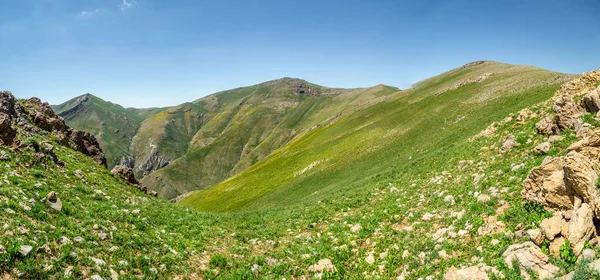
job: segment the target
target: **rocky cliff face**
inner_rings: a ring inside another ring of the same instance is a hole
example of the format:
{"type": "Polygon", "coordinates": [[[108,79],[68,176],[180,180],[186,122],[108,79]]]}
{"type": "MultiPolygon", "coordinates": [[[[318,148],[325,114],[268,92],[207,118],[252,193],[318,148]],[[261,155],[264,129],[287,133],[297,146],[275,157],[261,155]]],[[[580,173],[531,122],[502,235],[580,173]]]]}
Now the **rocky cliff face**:
{"type": "MultiPolygon", "coordinates": [[[[43,134],[54,136],[60,144],[78,151],[92,158],[99,164],[106,167],[106,159],[95,137],[84,131],[74,130],[66,125],[64,119],[57,115],[52,109],[48,103],[42,102],[37,98],[33,98],[23,101],[19,101],[9,92],[3,90],[0,94],[0,140],[4,146],[12,146],[15,148],[22,148],[28,146],[21,140],[43,134]]],[[[51,149],[42,149],[51,155],[51,149]]],[[[34,147],[37,151],[40,148],[34,147]]]]}

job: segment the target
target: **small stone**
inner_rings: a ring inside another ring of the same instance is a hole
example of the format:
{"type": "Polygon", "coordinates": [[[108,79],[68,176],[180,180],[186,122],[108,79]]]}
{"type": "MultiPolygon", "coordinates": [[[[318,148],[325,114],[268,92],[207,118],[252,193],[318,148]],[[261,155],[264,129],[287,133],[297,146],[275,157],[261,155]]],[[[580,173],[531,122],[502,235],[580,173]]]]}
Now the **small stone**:
{"type": "Polygon", "coordinates": [[[542,143],[537,145],[534,149],[536,152],[543,154],[545,154],[549,152],[551,148],[551,146],[550,142],[544,142],[542,143]]]}
{"type": "Polygon", "coordinates": [[[80,179],[84,179],[84,176],[82,171],[80,170],[75,170],[74,174],[76,174],[74,175],[80,179]]]}
{"type": "Polygon", "coordinates": [[[107,235],[108,234],[104,233],[100,232],[102,233],[98,233],[98,237],[101,238],[99,239],[103,241],[107,239],[107,235]]]}
{"type": "Polygon", "coordinates": [[[62,236],[59,241],[60,244],[63,245],[68,244],[70,242],[69,238],[68,238],[64,236],[62,236]]]}
{"type": "Polygon", "coordinates": [[[51,252],[51,250],[49,246],[47,245],[49,244],[44,244],[43,246],[39,247],[36,251],[36,253],[50,254],[51,252]]]}
{"type": "Polygon", "coordinates": [[[95,258],[91,257],[90,258],[96,265],[101,266],[105,266],[106,264],[106,262],[100,259],[95,258]]]}
{"type": "Polygon", "coordinates": [[[402,255],[403,260],[404,259],[408,257],[410,253],[409,252],[408,250],[405,250],[402,255]]]}
{"type": "Polygon", "coordinates": [[[484,203],[490,201],[490,196],[485,194],[481,194],[477,197],[477,201],[481,203],[484,203]]]}
{"type": "Polygon", "coordinates": [[[355,233],[359,232],[362,228],[360,224],[355,224],[357,225],[352,226],[350,230],[355,233]]]}
{"type": "Polygon", "coordinates": [[[19,253],[20,255],[25,257],[26,256],[32,251],[33,247],[28,245],[22,245],[19,250],[19,253]]]}
{"type": "Polygon", "coordinates": [[[490,243],[494,246],[498,245],[500,242],[498,239],[492,239],[490,243]]]}
{"type": "Polygon", "coordinates": [[[434,216],[434,215],[429,213],[425,213],[422,217],[423,222],[424,221],[427,221],[431,220],[434,216]]]}
{"type": "Polygon", "coordinates": [[[129,265],[127,261],[125,260],[120,260],[119,262],[118,260],[118,265],[121,266],[127,266],[129,265]]]}
{"type": "Polygon", "coordinates": [[[330,259],[320,259],[317,264],[312,265],[309,267],[309,271],[316,272],[330,271],[333,272],[337,271],[336,267],[335,267],[330,259]]]}
{"type": "Polygon", "coordinates": [[[6,250],[1,244],[0,246],[0,254],[4,254],[8,252],[6,250]]]}
{"type": "Polygon", "coordinates": [[[113,246],[110,248],[109,249],[110,252],[114,252],[118,250],[120,248],[116,246],[113,246]]]}
{"type": "Polygon", "coordinates": [[[131,213],[134,214],[139,214],[140,213],[140,209],[134,209],[136,210],[132,210],[131,213]]]}
{"type": "Polygon", "coordinates": [[[17,213],[13,210],[9,208],[6,208],[5,211],[10,214],[15,214],[17,213]]]}
{"type": "Polygon", "coordinates": [[[61,200],[57,197],[55,192],[53,191],[51,191],[46,197],[46,203],[48,203],[51,208],[59,212],[62,210],[62,204],[61,200]]]}
{"type": "Polygon", "coordinates": [[[449,257],[445,250],[440,250],[442,251],[438,251],[438,255],[440,258],[445,259],[449,258],[449,257]]]}
{"type": "Polygon", "coordinates": [[[92,280],[103,280],[103,278],[99,275],[93,275],[89,278],[92,280]]]}
{"type": "Polygon", "coordinates": [[[28,205],[22,202],[20,202],[19,205],[26,211],[30,211],[31,209],[28,205]]]}
{"type": "Polygon", "coordinates": [[[545,240],[545,236],[541,233],[540,229],[530,229],[532,230],[528,230],[527,233],[531,240],[532,241],[537,245],[540,246],[543,242],[545,240]]]}
{"type": "Polygon", "coordinates": [[[158,271],[155,267],[151,267],[150,270],[151,273],[156,274],[158,273],[158,271]]]}
{"type": "Polygon", "coordinates": [[[366,262],[370,265],[371,265],[375,262],[375,258],[374,258],[373,254],[370,253],[365,259],[365,263],[366,262]]]}
{"type": "Polygon", "coordinates": [[[72,276],[73,266],[69,266],[65,269],[64,273],[64,277],[67,278],[71,277],[72,276]]]}
{"type": "Polygon", "coordinates": [[[85,241],[84,238],[80,237],[75,237],[74,240],[76,242],[81,243],[85,241]]]}

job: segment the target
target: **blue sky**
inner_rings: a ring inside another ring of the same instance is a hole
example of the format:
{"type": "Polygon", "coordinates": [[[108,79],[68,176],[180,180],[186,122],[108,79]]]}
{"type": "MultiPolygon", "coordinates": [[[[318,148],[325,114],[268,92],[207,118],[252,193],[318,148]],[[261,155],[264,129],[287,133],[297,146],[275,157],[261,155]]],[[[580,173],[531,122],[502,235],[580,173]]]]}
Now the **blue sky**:
{"type": "Polygon", "coordinates": [[[87,92],[126,106],[142,107],[176,105],[222,90],[249,85],[286,76],[302,78],[314,83],[334,87],[366,87],[382,83],[407,89],[413,83],[475,60],[493,60],[517,64],[527,64],[561,72],[580,73],[600,68],[600,1],[594,0],[484,0],[478,1],[384,0],[110,0],[3,0],[0,4],[0,63],[0,89],[10,90],[19,98],[36,96],[55,105],[87,92]]]}

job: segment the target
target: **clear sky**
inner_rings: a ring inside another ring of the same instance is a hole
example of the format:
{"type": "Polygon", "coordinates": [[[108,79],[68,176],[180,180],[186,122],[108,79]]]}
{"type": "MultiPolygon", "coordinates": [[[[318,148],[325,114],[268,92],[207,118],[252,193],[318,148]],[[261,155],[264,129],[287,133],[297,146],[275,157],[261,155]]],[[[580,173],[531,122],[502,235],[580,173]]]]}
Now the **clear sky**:
{"type": "Polygon", "coordinates": [[[125,106],[142,107],[176,105],[222,90],[249,85],[286,76],[301,78],[321,85],[335,87],[366,87],[382,83],[407,89],[413,83],[474,60],[492,60],[516,64],[527,64],[561,72],[580,73],[600,68],[600,0],[481,0],[475,1],[409,0],[123,0],[1,0],[0,5],[0,89],[10,90],[19,98],[36,96],[55,105],[87,92],[125,106]]]}

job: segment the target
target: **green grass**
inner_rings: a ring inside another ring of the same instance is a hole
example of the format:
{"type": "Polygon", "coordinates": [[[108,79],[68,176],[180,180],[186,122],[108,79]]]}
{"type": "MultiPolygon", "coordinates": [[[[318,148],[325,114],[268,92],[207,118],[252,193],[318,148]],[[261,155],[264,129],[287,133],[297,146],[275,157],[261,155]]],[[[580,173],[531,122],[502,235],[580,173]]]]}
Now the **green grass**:
{"type": "MultiPolygon", "coordinates": [[[[317,275],[308,268],[327,257],[337,269],[323,274],[326,279],[393,279],[403,274],[408,279],[426,278],[441,279],[448,268],[484,263],[497,269],[508,279],[519,279],[520,272],[504,262],[502,254],[510,245],[527,241],[527,237],[515,237],[515,228],[534,229],[548,213],[537,205],[527,204],[520,195],[521,185],[531,169],[540,164],[546,156],[532,151],[546,137],[537,134],[535,124],[551,110],[551,102],[546,100],[557,86],[531,86],[524,91],[504,92],[479,103],[461,103],[487,91],[487,87],[502,80],[497,76],[486,84],[473,84],[438,95],[426,93],[390,95],[386,102],[344,116],[335,122],[306,132],[224,184],[248,178],[248,172],[269,171],[267,178],[257,173],[254,187],[268,189],[271,183],[276,188],[246,204],[236,212],[221,213],[201,212],[144,195],[114,178],[90,159],[78,153],[54,144],[60,159],[66,162],[66,167],[37,165],[29,166],[34,153],[26,148],[18,152],[0,147],[10,157],[0,165],[0,173],[6,177],[0,186],[0,226],[6,225],[0,243],[8,252],[0,255],[0,271],[12,278],[62,278],[67,268],[73,265],[73,278],[85,278],[95,274],[110,278],[112,269],[126,279],[141,278],[273,279],[313,278],[317,275]],[[497,122],[527,106],[538,115],[521,123],[513,117],[495,125],[497,131],[490,137],[472,137],[493,122],[497,122]],[[56,191],[64,206],[62,212],[54,212],[39,199],[50,191],[56,191]],[[504,223],[507,230],[479,235],[492,215],[504,223]],[[503,153],[499,149],[508,134],[514,134],[521,145],[503,153]],[[34,251],[26,258],[15,253],[24,244],[34,246],[34,251]],[[61,236],[85,238],[85,242],[60,245],[61,236]],[[91,257],[103,259],[108,265],[96,269],[91,257]],[[295,176],[316,159],[330,158],[295,176]],[[34,252],[45,243],[52,249],[50,254],[34,252]],[[37,200],[28,211],[22,207],[31,197],[37,200]],[[98,232],[113,233],[111,238],[99,240],[98,232]],[[383,144],[380,149],[359,150],[374,144],[383,144]],[[77,169],[84,171],[84,181],[74,176],[77,169]],[[292,184],[279,188],[271,180],[292,184]],[[478,200],[478,194],[489,195],[489,201],[478,200]],[[388,132],[399,127],[411,128],[394,133],[388,132]],[[368,255],[373,255],[373,265],[366,262],[368,255]],[[439,239],[434,239],[435,232],[444,232],[439,239]],[[463,160],[471,160],[460,168],[458,163],[463,160]],[[512,170],[515,164],[523,164],[523,168],[512,170]],[[503,214],[495,213],[506,206],[503,214]],[[119,261],[128,261],[125,267],[119,261]],[[114,245],[118,250],[109,252],[114,245]]],[[[551,262],[562,269],[562,275],[574,270],[576,279],[594,279],[600,275],[587,269],[585,262],[573,264],[559,258],[551,258],[551,262]]],[[[574,131],[563,131],[564,140],[553,143],[548,156],[564,156],[568,146],[576,140],[574,131]]],[[[49,135],[35,137],[31,144],[49,141],[49,135]]],[[[237,192],[246,200],[248,193],[237,192]]]]}

